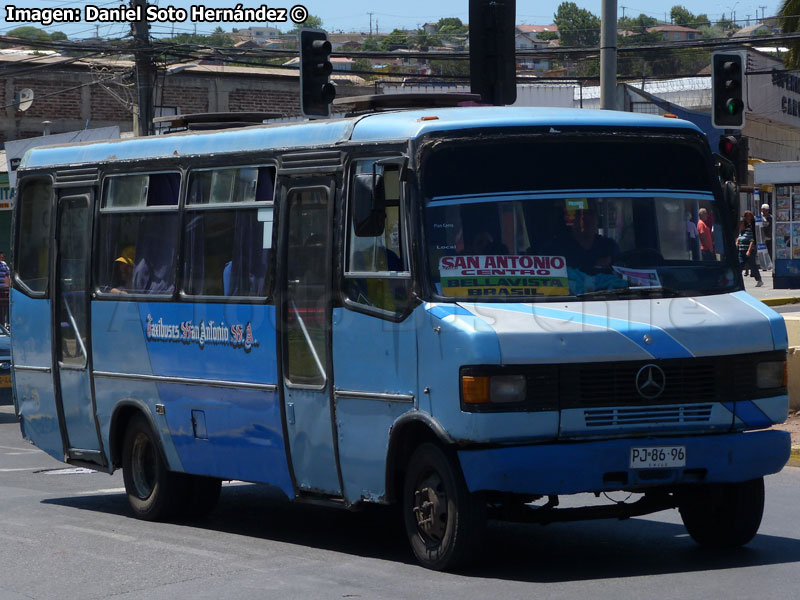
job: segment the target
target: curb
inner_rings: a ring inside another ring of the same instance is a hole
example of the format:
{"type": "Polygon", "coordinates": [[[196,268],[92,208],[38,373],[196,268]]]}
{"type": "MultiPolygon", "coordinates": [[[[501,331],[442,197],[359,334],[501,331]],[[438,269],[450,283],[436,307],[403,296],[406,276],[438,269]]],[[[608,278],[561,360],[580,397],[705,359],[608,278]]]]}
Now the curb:
{"type": "Polygon", "coordinates": [[[775,306],[779,306],[791,304],[796,304],[800,303],[800,297],[778,297],[774,298],[767,298],[761,299],[761,302],[768,306],[774,307],[775,306]]]}

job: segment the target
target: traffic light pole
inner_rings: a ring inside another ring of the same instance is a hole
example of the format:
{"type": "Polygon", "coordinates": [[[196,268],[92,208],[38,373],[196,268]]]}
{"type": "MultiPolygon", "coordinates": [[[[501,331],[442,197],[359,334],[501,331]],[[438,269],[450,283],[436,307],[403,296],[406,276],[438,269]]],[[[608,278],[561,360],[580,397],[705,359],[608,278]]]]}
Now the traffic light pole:
{"type": "Polygon", "coordinates": [[[154,110],[153,105],[153,92],[156,70],[152,60],[152,48],[149,35],[149,25],[144,18],[147,5],[147,0],[130,0],[131,8],[135,9],[139,7],[141,18],[131,24],[134,38],[137,92],[138,120],[137,133],[140,137],[150,135],[153,131],[154,110]]]}
{"type": "Polygon", "coordinates": [[[616,89],[617,69],[617,0],[602,0],[601,14],[600,67],[600,109],[618,110],[616,89]]]}

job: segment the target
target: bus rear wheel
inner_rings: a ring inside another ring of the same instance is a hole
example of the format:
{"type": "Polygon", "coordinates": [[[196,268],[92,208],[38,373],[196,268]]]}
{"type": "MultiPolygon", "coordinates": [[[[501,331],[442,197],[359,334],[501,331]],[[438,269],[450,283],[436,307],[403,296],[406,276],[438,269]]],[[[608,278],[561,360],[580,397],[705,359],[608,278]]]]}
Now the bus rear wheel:
{"type": "Polygon", "coordinates": [[[758,531],[762,519],[764,504],[764,477],[740,483],[710,484],[688,489],[679,495],[679,510],[684,524],[689,534],[700,545],[713,548],[729,548],[741,546],[751,541],[758,531]]]}
{"type": "Polygon", "coordinates": [[[485,506],[480,496],[469,493],[456,460],[436,445],[427,443],[417,448],[410,459],[405,476],[403,495],[403,511],[406,530],[413,551],[421,566],[435,570],[449,570],[464,566],[474,559],[481,544],[486,521],[485,506]]]}
{"type": "Polygon", "coordinates": [[[166,519],[174,515],[186,494],[186,483],[180,474],[169,471],[160,454],[155,436],[147,420],[141,415],[136,415],[131,419],[125,434],[122,451],[123,477],[129,503],[136,517],[146,520],[154,521],[166,519]]]}

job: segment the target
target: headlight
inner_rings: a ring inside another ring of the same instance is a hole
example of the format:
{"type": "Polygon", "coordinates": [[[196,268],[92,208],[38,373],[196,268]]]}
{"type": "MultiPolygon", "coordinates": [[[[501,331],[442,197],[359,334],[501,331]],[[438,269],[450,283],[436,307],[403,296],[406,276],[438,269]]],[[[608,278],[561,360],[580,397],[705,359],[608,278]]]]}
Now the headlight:
{"type": "Polygon", "coordinates": [[[786,361],[770,361],[757,364],[756,382],[758,389],[764,389],[785,387],[787,383],[786,366],[786,361]]]}
{"type": "Polygon", "coordinates": [[[524,375],[505,375],[501,376],[492,376],[490,379],[490,402],[498,404],[520,403],[525,401],[526,395],[526,381],[524,375]]]}
{"type": "Polygon", "coordinates": [[[527,393],[525,375],[501,375],[485,376],[463,375],[461,379],[462,395],[463,402],[468,405],[505,404],[523,403],[526,399],[527,393]]]}

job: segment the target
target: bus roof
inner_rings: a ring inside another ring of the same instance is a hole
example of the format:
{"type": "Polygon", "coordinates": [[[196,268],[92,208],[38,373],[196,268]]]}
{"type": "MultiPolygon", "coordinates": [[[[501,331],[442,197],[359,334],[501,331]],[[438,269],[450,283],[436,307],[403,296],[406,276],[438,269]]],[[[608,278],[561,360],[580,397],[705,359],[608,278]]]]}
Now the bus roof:
{"type": "Polygon", "coordinates": [[[377,113],[357,117],[306,122],[257,125],[252,127],[209,132],[192,132],[177,134],[34,148],[25,154],[20,169],[54,166],[188,156],[324,147],[350,142],[374,142],[413,139],[432,132],[493,128],[522,127],[559,127],[658,128],[700,131],[695,125],[683,120],[633,113],[599,110],[517,107],[458,107],[377,113]]]}

